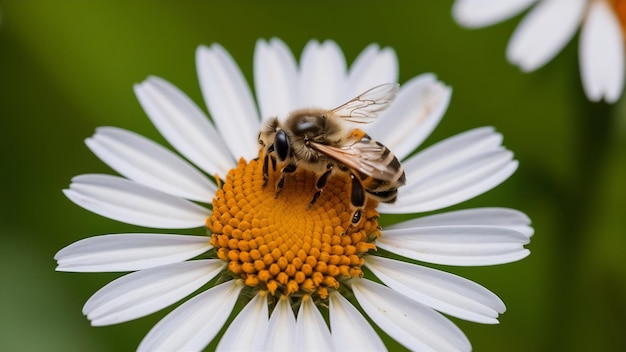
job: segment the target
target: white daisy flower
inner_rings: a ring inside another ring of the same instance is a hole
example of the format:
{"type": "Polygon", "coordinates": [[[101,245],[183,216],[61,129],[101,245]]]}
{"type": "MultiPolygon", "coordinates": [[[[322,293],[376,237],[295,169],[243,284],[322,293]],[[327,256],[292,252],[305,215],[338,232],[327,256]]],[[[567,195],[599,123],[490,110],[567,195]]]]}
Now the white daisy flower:
{"type": "MultiPolygon", "coordinates": [[[[596,102],[603,99],[610,103],[616,102],[622,94],[624,83],[624,28],[626,28],[626,2],[617,0],[540,0],[518,26],[509,42],[506,53],[509,61],[527,72],[540,68],[560,52],[575,34],[579,26],[582,27],[579,39],[579,57],[581,77],[585,93],[590,100],[596,102]]],[[[473,28],[487,26],[507,19],[516,15],[532,5],[538,0],[456,0],[453,6],[453,16],[460,25],[473,28]]]]}
{"type": "MultiPolygon", "coordinates": [[[[525,247],[533,231],[525,214],[504,208],[479,208],[432,215],[396,224],[381,231],[377,221],[379,213],[415,213],[440,209],[474,197],[505,181],[518,168],[512,153],[501,146],[502,136],[489,127],[474,129],[443,141],[410,156],[436,126],[447,108],[452,91],[431,74],[420,75],[403,84],[392,106],[367,128],[368,134],[390,147],[403,162],[408,183],[399,190],[397,204],[378,206],[372,199],[364,206],[362,221],[351,226],[350,182],[345,173],[333,173],[316,204],[306,207],[315,189],[314,176],[308,171],[298,170],[275,198],[273,187],[264,187],[257,137],[263,120],[273,116],[285,116],[297,107],[332,107],[381,83],[397,81],[398,65],[394,50],[371,44],[348,69],[341,49],[333,41],[307,43],[298,65],[289,49],[279,39],[257,41],[254,60],[256,102],[239,68],[225,49],[216,44],[196,50],[199,79],[211,119],[183,93],[163,79],[152,77],[134,87],[140,102],[157,129],[184,158],[133,132],[111,127],[101,127],[86,142],[91,151],[124,177],[88,174],[75,177],[65,193],[76,204],[102,216],[138,226],[167,229],[208,228],[209,236],[176,234],[132,233],[96,236],[73,243],[57,253],[58,271],[103,272],[132,271],[94,293],[82,310],[94,326],[116,324],[146,316],[191,295],[206,284],[211,288],[197,293],[162,319],[140,343],[139,350],[200,350],[207,346],[223,327],[238,299],[246,303],[220,339],[217,350],[383,350],[385,346],[363,314],[406,348],[422,350],[471,350],[467,336],[442,314],[493,325],[506,306],[495,294],[469,280],[421,265],[384,257],[377,247],[420,262],[467,266],[503,264],[521,259],[530,253],[525,247]],[[373,281],[370,273],[364,274],[363,265],[383,283],[373,281]],[[329,327],[321,311],[328,312],[329,327]]],[[[270,170],[270,183],[281,171],[270,170]]]]}

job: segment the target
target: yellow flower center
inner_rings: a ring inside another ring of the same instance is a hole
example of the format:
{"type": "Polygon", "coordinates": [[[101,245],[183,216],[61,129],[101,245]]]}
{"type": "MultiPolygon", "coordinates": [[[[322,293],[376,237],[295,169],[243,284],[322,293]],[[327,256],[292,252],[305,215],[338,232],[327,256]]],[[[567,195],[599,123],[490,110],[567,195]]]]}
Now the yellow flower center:
{"type": "Polygon", "coordinates": [[[361,220],[356,224],[350,224],[354,211],[350,204],[350,177],[345,173],[337,173],[331,176],[317,201],[309,207],[310,202],[316,190],[317,174],[300,169],[286,178],[283,188],[279,194],[275,194],[275,185],[281,174],[279,166],[276,171],[270,169],[269,180],[264,184],[261,158],[247,162],[241,159],[236,168],[230,170],[222,187],[217,192],[213,202],[213,213],[207,220],[207,226],[212,232],[211,244],[217,249],[217,256],[228,263],[228,271],[235,277],[243,279],[246,285],[277,295],[310,295],[324,299],[328,298],[328,289],[338,289],[343,280],[362,276],[363,255],[370,250],[376,250],[374,242],[379,234],[375,201],[369,199],[362,211],[361,220]]]}

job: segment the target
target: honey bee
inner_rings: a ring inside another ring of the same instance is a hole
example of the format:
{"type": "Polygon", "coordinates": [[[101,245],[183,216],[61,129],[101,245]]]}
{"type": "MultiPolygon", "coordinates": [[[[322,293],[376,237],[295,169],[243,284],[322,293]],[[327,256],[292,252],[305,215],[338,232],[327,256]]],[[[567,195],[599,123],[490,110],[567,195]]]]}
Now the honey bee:
{"type": "Polygon", "coordinates": [[[270,165],[276,171],[277,160],[282,165],[281,176],[276,184],[275,197],[277,197],[284,185],[286,175],[292,174],[300,167],[314,172],[319,175],[316,181],[316,191],[309,203],[309,207],[313,205],[321,194],[331,174],[336,171],[349,173],[351,180],[351,204],[355,209],[351,220],[352,224],[357,224],[361,217],[361,210],[369,196],[383,203],[392,203],[396,200],[398,187],[404,185],[406,180],[404,171],[400,162],[390,150],[360,129],[347,127],[344,121],[363,124],[371,122],[391,104],[399,89],[399,84],[391,83],[377,86],[333,109],[302,109],[291,112],[283,123],[276,117],[271,118],[260,132],[258,139],[259,143],[264,150],[263,175],[266,184],[270,165]]]}

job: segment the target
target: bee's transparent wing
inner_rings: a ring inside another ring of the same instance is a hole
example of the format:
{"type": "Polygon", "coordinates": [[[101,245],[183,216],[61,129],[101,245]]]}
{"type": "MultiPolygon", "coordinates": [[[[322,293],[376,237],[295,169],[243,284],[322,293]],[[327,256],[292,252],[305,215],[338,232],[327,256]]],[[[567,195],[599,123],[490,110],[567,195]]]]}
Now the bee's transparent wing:
{"type": "Polygon", "coordinates": [[[332,110],[333,113],[346,120],[355,123],[370,123],[383,111],[390,105],[399,90],[399,84],[395,83],[387,83],[375,87],[367,91],[344,104],[332,110]]]}
{"type": "Polygon", "coordinates": [[[310,146],[314,149],[354,171],[370,176],[383,181],[394,181],[399,178],[404,173],[401,169],[401,165],[394,155],[385,147],[381,144],[373,140],[369,142],[363,142],[359,141],[342,147],[337,147],[325,144],[311,142],[310,146]]]}

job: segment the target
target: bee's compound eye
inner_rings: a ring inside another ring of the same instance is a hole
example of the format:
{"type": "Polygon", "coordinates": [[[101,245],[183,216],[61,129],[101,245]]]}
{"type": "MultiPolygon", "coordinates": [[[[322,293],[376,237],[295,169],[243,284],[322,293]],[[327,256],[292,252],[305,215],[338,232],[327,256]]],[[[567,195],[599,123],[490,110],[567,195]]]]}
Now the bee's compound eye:
{"type": "Polygon", "coordinates": [[[275,150],[280,161],[284,161],[287,157],[289,155],[289,151],[290,147],[288,138],[284,130],[278,130],[275,135],[274,146],[275,150]]]}

